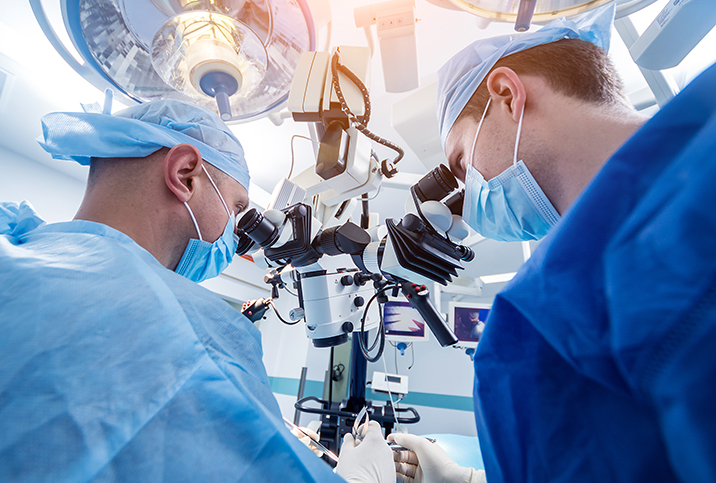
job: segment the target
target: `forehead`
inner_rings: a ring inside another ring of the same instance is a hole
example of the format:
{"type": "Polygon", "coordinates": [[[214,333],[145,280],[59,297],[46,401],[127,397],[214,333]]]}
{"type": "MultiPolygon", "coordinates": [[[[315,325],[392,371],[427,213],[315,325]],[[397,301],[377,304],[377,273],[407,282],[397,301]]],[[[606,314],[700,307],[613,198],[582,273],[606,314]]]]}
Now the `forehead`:
{"type": "Polygon", "coordinates": [[[232,178],[232,193],[236,202],[240,202],[242,205],[246,206],[249,199],[247,189],[237,182],[232,178]]]}
{"type": "Polygon", "coordinates": [[[462,117],[455,122],[446,139],[446,150],[449,145],[463,141],[465,137],[473,137],[479,121],[480,120],[468,115],[462,117]]]}
{"type": "Polygon", "coordinates": [[[477,122],[469,116],[467,116],[458,120],[452,127],[446,139],[445,150],[446,156],[450,159],[460,154],[458,151],[463,150],[466,142],[472,142],[477,126],[477,122]]]}

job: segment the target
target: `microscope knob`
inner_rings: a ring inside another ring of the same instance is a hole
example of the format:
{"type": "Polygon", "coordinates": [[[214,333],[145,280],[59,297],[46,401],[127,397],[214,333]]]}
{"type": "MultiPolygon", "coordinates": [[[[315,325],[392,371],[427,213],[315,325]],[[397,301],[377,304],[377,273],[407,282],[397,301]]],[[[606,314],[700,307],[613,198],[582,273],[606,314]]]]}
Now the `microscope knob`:
{"type": "Polygon", "coordinates": [[[356,285],[361,286],[365,285],[368,281],[372,280],[372,275],[361,272],[359,272],[354,275],[354,281],[356,285]]]}
{"type": "Polygon", "coordinates": [[[363,297],[359,296],[356,296],[354,300],[354,304],[356,307],[360,307],[364,305],[365,302],[363,297]]]}
{"type": "Polygon", "coordinates": [[[345,275],[341,277],[340,281],[341,285],[345,286],[349,286],[353,285],[354,281],[353,276],[349,275],[345,275]]]}
{"type": "Polygon", "coordinates": [[[352,322],[348,321],[347,321],[342,324],[342,329],[344,332],[345,333],[352,333],[354,329],[354,326],[352,322]]]}

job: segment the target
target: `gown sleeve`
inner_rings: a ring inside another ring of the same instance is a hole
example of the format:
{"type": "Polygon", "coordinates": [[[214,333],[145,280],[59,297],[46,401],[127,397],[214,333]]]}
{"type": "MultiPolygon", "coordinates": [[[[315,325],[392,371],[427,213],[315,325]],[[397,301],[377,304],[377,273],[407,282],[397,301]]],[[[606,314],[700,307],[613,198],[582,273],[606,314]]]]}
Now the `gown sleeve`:
{"type": "Polygon", "coordinates": [[[28,232],[40,226],[45,223],[34,210],[28,201],[22,201],[21,203],[11,202],[0,202],[0,235],[5,235],[11,238],[16,239],[23,234],[28,232]]]}

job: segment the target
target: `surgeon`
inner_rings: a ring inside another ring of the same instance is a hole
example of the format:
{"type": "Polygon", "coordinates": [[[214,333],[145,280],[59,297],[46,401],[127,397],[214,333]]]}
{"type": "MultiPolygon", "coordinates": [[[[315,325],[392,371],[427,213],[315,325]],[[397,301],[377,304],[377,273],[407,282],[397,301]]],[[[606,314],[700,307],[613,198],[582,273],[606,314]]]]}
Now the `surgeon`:
{"type": "MultiPolygon", "coordinates": [[[[531,258],[496,298],[475,356],[474,404],[477,427],[488,482],[716,482],[716,245],[716,67],[709,68],[648,122],[628,105],[619,80],[606,54],[615,11],[612,3],[570,20],[560,19],[533,33],[477,41],[453,57],[439,72],[438,114],[441,137],[452,171],[465,182],[464,219],[483,236],[504,241],[543,240],[531,258]]],[[[399,481],[472,481],[470,469],[458,467],[421,440],[396,434],[394,440],[415,452],[398,454],[399,481]]]]}
{"type": "Polygon", "coordinates": [[[248,203],[249,174],[240,143],[215,113],[176,100],[143,103],[111,115],[109,101],[104,112],[53,113],[43,117],[40,145],[56,159],[74,160],[90,167],[86,193],[73,222],[46,224],[27,203],[0,203],[0,445],[0,481],[122,481],[133,482],[290,481],[313,482],[350,481],[395,481],[391,453],[377,428],[367,428],[366,440],[378,442],[363,447],[347,444],[336,474],[285,428],[264,367],[259,332],[246,318],[211,292],[194,283],[216,276],[231,262],[237,244],[234,233],[236,216],[248,203]],[[381,476],[376,466],[380,461],[392,471],[381,476]],[[377,462],[359,467],[351,461],[358,459],[377,462]]]}

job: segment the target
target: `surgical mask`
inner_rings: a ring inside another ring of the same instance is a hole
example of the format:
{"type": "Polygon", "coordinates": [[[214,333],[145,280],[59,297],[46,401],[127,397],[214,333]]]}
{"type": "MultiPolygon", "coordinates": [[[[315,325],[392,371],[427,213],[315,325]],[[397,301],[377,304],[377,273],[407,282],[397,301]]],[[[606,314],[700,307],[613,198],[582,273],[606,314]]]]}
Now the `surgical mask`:
{"type": "Polygon", "coordinates": [[[229,217],[228,221],[223,233],[215,242],[211,243],[204,241],[195,217],[187,202],[184,202],[193,222],[199,238],[190,240],[178,265],[175,272],[193,281],[198,282],[218,276],[230,263],[236,251],[238,243],[238,236],[234,233],[235,223],[235,215],[230,212],[224,199],[205,167],[201,165],[217,193],[229,217]]]}
{"type": "Polygon", "coordinates": [[[517,161],[518,148],[521,134],[524,111],[523,107],[519,122],[514,152],[513,165],[488,182],[472,165],[473,157],[478,135],[491,101],[489,97],[476,132],[466,173],[463,218],[472,228],[485,237],[501,241],[518,241],[537,240],[545,236],[551,227],[558,223],[560,216],[535,180],[522,160],[517,161]]]}

